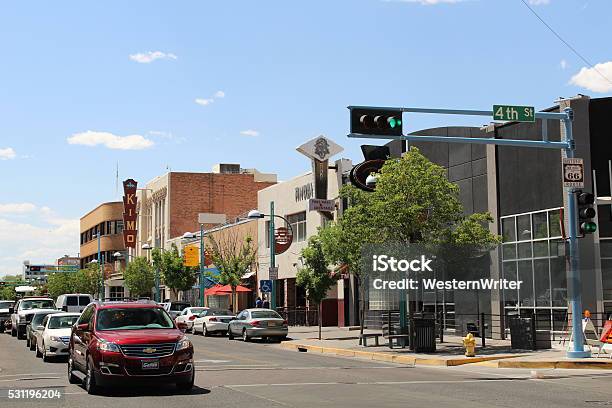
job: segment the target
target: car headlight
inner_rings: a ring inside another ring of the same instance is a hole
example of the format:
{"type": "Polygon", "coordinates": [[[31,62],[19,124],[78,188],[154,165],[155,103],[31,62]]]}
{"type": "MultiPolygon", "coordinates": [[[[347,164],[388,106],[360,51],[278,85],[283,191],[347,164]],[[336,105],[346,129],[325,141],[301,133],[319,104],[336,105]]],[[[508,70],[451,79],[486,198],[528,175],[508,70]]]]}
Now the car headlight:
{"type": "Polygon", "coordinates": [[[176,351],[177,350],[178,351],[186,349],[190,347],[191,346],[191,342],[186,337],[182,337],[177,343],[176,351]]]}
{"type": "Polygon", "coordinates": [[[116,344],[111,342],[101,341],[100,340],[97,345],[98,350],[104,351],[115,352],[120,352],[119,346],[116,344]]]}
{"type": "Polygon", "coordinates": [[[56,336],[50,336],[50,340],[53,341],[57,342],[61,342],[61,338],[56,336]]]}

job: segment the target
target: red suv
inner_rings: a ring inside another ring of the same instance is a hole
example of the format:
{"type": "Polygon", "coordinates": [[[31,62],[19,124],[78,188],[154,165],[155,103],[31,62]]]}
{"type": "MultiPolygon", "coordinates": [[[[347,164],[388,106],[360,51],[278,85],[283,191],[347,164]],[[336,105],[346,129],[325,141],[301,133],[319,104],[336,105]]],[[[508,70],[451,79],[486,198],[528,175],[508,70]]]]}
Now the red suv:
{"type": "Polygon", "coordinates": [[[83,382],[87,392],[94,395],[101,387],[113,384],[142,380],[148,384],[152,381],[158,381],[164,383],[175,383],[180,390],[188,390],[193,387],[195,375],[193,360],[193,346],[182,331],[178,328],[165,310],[155,302],[145,301],[134,302],[95,302],[87,306],[72,329],[69,347],[68,376],[71,383],[83,382]]]}

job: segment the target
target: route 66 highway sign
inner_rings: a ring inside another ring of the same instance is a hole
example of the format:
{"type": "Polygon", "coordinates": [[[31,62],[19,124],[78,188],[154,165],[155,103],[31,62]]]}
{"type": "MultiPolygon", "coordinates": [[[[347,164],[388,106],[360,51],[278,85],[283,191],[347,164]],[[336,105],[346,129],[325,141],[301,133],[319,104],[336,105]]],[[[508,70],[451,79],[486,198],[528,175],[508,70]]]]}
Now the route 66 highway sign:
{"type": "Polygon", "coordinates": [[[564,187],[575,188],[584,188],[584,166],[582,158],[563,158],[562,168],[563,178],[563,183],[564,187]]]}

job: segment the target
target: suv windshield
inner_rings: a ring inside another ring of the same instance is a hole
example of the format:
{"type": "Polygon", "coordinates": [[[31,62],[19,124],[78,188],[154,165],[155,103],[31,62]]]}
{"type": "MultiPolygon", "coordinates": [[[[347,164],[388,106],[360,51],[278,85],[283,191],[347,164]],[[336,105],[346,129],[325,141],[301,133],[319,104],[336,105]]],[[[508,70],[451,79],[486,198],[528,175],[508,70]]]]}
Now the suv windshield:
{"type": "Polygon", "coordinates": [[[125,330],[148,329],[166,329],[174,327],[173,322],[164,310],[160,308],[116,308],[111,309],[103,309],[97,314],[96,325],[97,330],[125,330]]]}
{"type": "Polygon", "coordinates": [[[273,311],[252,311],[251,314],[252,318],[282,318],[279,314],[273,311]]]}
{"type": "Polygon", "coordinates": [[[72,316],[54,316],[49,319],[48,329],[54,329],[71,328],[76,321],[80,317],[77,315],[72,316]]]}
{"type": "Polygon", "coordinates": [[[170,306],[169,310],[172,311],[182,311],[186,308],[191,306],[190,305],[186,303],[171,303],[170,306]]]}
{"type": "Polygon", "coordinates": [[[49,299],[34,299],[32,300],[25,300],[20,303],[20,310],[43,309],[52,309],[56,307],[53,301],[49,299]]]}

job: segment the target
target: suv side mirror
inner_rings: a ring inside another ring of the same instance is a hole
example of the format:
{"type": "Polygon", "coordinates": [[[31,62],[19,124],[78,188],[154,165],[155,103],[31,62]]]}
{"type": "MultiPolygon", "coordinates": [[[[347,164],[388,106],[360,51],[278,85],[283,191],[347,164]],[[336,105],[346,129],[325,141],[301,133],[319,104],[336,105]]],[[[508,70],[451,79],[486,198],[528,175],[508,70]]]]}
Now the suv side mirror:
{"type": "Polygon", "coordinates": [[[14,314],[15,310],[15,308],[13,307],[9,307],[9,314],[14,314]]]}
{"type": "Polygon", "coordinates": [[[44,326],[42,325],[38,325],[36,328],[37,331],[44,331],[44,326]]]}
{"type": "Polygon", "coordinates": [[[87,323],[83,323],[81,324],[77,324],[76,326],[77,330],[84,331],[89,331],[89,324],[87,323]]]}

